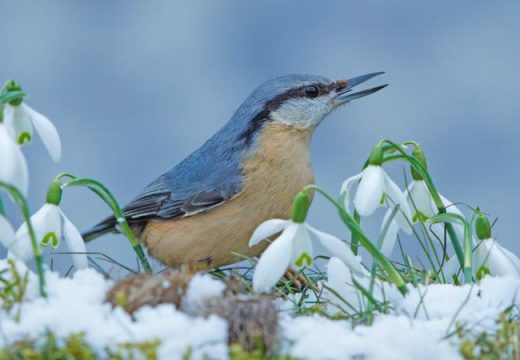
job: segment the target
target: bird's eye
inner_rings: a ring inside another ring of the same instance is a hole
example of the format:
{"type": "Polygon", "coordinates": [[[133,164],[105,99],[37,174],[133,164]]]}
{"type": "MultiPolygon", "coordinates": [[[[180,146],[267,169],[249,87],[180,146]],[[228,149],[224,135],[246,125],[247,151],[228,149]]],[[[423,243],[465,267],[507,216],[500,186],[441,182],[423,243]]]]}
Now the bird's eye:
{"type": "Polygon", "coordinates": [[[313,85],[308,85],[310,86],[305,87],[304,91],[306,96],[310,98],[316,98],[319,94],[319,90],[317,86],[313,85]]]}

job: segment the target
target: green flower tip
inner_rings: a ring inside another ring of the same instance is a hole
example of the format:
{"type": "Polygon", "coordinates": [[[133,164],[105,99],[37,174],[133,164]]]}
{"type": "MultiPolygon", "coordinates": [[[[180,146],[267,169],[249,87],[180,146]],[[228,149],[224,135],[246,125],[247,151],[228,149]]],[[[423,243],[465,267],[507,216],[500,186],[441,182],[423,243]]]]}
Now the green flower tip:
{"type": "Polygon", "coordinates": [[[18,137],[17,140],[18,144],[21,145],[25,145],[29,143],[32,139],[32,137],[30,133],[26,132],[21,132],[18,137]]]}
{"type": "Polygon", "coordinates": [[[49,245],[54,248],[57,248],[59,244],[59,240],[54,232],[50,232],[46,234],[45,235],[41,242],[41,245],[47,247],[45,246],[49,246],[49,245]]]}
{"type": "Polygon", "coordinates": [[[305,192],[299,192],[295,197],[293,201],[292,210],[292,221],[296,223],[303,223],[307,216],[308,210],[310,206],[310,199],[309,195],[305,192]]]}
{"type": "MultiPolygon", "coordinates": [[[[427,168],[427,163],[426,158],[421,148],[417,145],[413,151],[412,156],[418,160],[424,167],[425,168],[427,168]]],[[[412,178],[417,181],[423,180],[423,178],[416,169],[412,166],[411,165],[411,170],[412,178]]]]}
{"type": "Polygon", "coordinates": [[[311,257],[307,252],[303,252],[300,256],[295,262],[298,267],[303,267],[305,262],[305,264],[306,266],[310,266],[312,262],[312,258],[311,257]]]}
{"type": "Polygon", "coordinates": [[[368,159],[368,165],[382,166],[384,154],[384,150],[381,145],[377,145],[372,151],[368,159]]]}
{"type": "Polygon", "coordinates": [[[46,197],[46,203],[55,205],[59,205],[61,200],[62,194],[61,184],[59,180],[54,180],[50,186],[49,186],[46,197]]]}
{"type": "Polygon", "coordinates": [[[492,234],[491,233],[491,225],[488,218],[484,214],[483,215],[477,207],[478,216],[475,222],[475,230],[477,237],[479,240],[483,240],[491,238],[492,234]]]}
{"type": "MultiPolygon", "coordinates": [[[[21,86],[16,81],[12,80],[8,80],[4,86],[6,92],[21,92],[23,91],[21,86]]],[[[9,102],[10,105],[15,106],[19,106],[23,101],[23,97],[19,97],[9,102]]]]}

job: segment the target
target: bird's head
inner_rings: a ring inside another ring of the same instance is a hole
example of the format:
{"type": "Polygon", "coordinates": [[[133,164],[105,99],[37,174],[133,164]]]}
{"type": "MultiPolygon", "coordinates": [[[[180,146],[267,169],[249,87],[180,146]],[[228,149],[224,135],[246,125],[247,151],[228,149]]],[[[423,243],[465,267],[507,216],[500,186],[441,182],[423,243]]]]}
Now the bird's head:
{"type": "Polygon", "coordinates": [[[252,135],[263,127],[267,122],[274,121],[300,128],[312,128],[317,126],[327,114],[338,107],[351,101],[371,94],[387,86],[386,84],[359,91],[353,91],[356,86],[384,72],[377,72],[359,76],[346,80],[340,80],[334,81],[321,76],[305,75],[286,75],[267,81],[258,87],[247,99],[237,113],[240,117],[245,118],[249,117],[247,135],[252,135]]]}

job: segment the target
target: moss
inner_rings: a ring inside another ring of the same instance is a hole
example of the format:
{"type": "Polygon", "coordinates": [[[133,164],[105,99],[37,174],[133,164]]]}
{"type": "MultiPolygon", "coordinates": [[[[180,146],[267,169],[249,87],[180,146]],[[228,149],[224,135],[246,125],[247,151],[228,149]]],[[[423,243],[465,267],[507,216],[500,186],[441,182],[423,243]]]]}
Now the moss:
{"type": "Polygon", "coordinates": [[[496,322],[497,326],[496,331],[488,332],[476,332],[458,325],[456,331],[456,336],[460,339],[459,352],[464,359],[471,360],[475,360],[480,359],[485,360],[516,359],[520,359],[520,316],[511,314],[511,309],[507,309],[499,317],[496,322]]]}
{"type": "Polygon", "coordinates": [[[0,360],[94,360],[98,359],[121,360],[143,359],[154,360],[158,358],[159,341],[152,341],[136,343],[129,343],[117,344],[113,350],[106,349],[102,354],[98,354],[85,342],[83,333],[72,334],[65,339],[59,339],[51,332],[47,332],[41,339],[21,341],[10,345],[0,350],[0,360]]]}
{"type": "MultiPolygon", "coordinates": [[[[25,295],[28,283],[28,277],[29,273],[28,269],[23,275],[17,270],[14,260],[10,259],[7,261],[8,267],[0,272],[0,296],[1,306],[4,311],[9,311],[17,305],[19,311],[25,299],[25,295]]],[[[17,312],[14,317],[19,320],[19,313],[17,312]]]]}

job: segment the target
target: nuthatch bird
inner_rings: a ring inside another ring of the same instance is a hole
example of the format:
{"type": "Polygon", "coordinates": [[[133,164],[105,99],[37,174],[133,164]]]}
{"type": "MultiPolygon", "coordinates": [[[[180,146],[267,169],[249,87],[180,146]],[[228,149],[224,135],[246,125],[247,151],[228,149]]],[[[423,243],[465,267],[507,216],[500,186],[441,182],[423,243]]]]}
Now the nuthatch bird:
{"type": "MultiPolygon", "coordinates": [[[[224,127],[211,137],[207,142],[170,170],[159,177],[123,209],[125,216],[140,240],[147,248],[150,255],[171,267],[185,267],[192,270],[202,270],[232,263],[242,260],[236,255],[257,256],[265,249],[265,245],[258,245],[252,248],[247,247],[250,237],[257,226],[268,219],[277,218],[286,219],[290,217],[293,197],[305,186],[314,182],[309,150],[310,140],[313,132],[327,114],[347,102],[373,93],[388,85],[384,85],[357,92],[352,91],[353,87],[383,73],[379,72],[364,75],[347,80],[333,81],[323,77],[308,75],[286,75],[268,81],[259,86],[243,103],[224,127]]],[[[88,241],[109,232],[117,232],[117,220],[111,216],[83,234],[84,240],[88,241]]]]}

